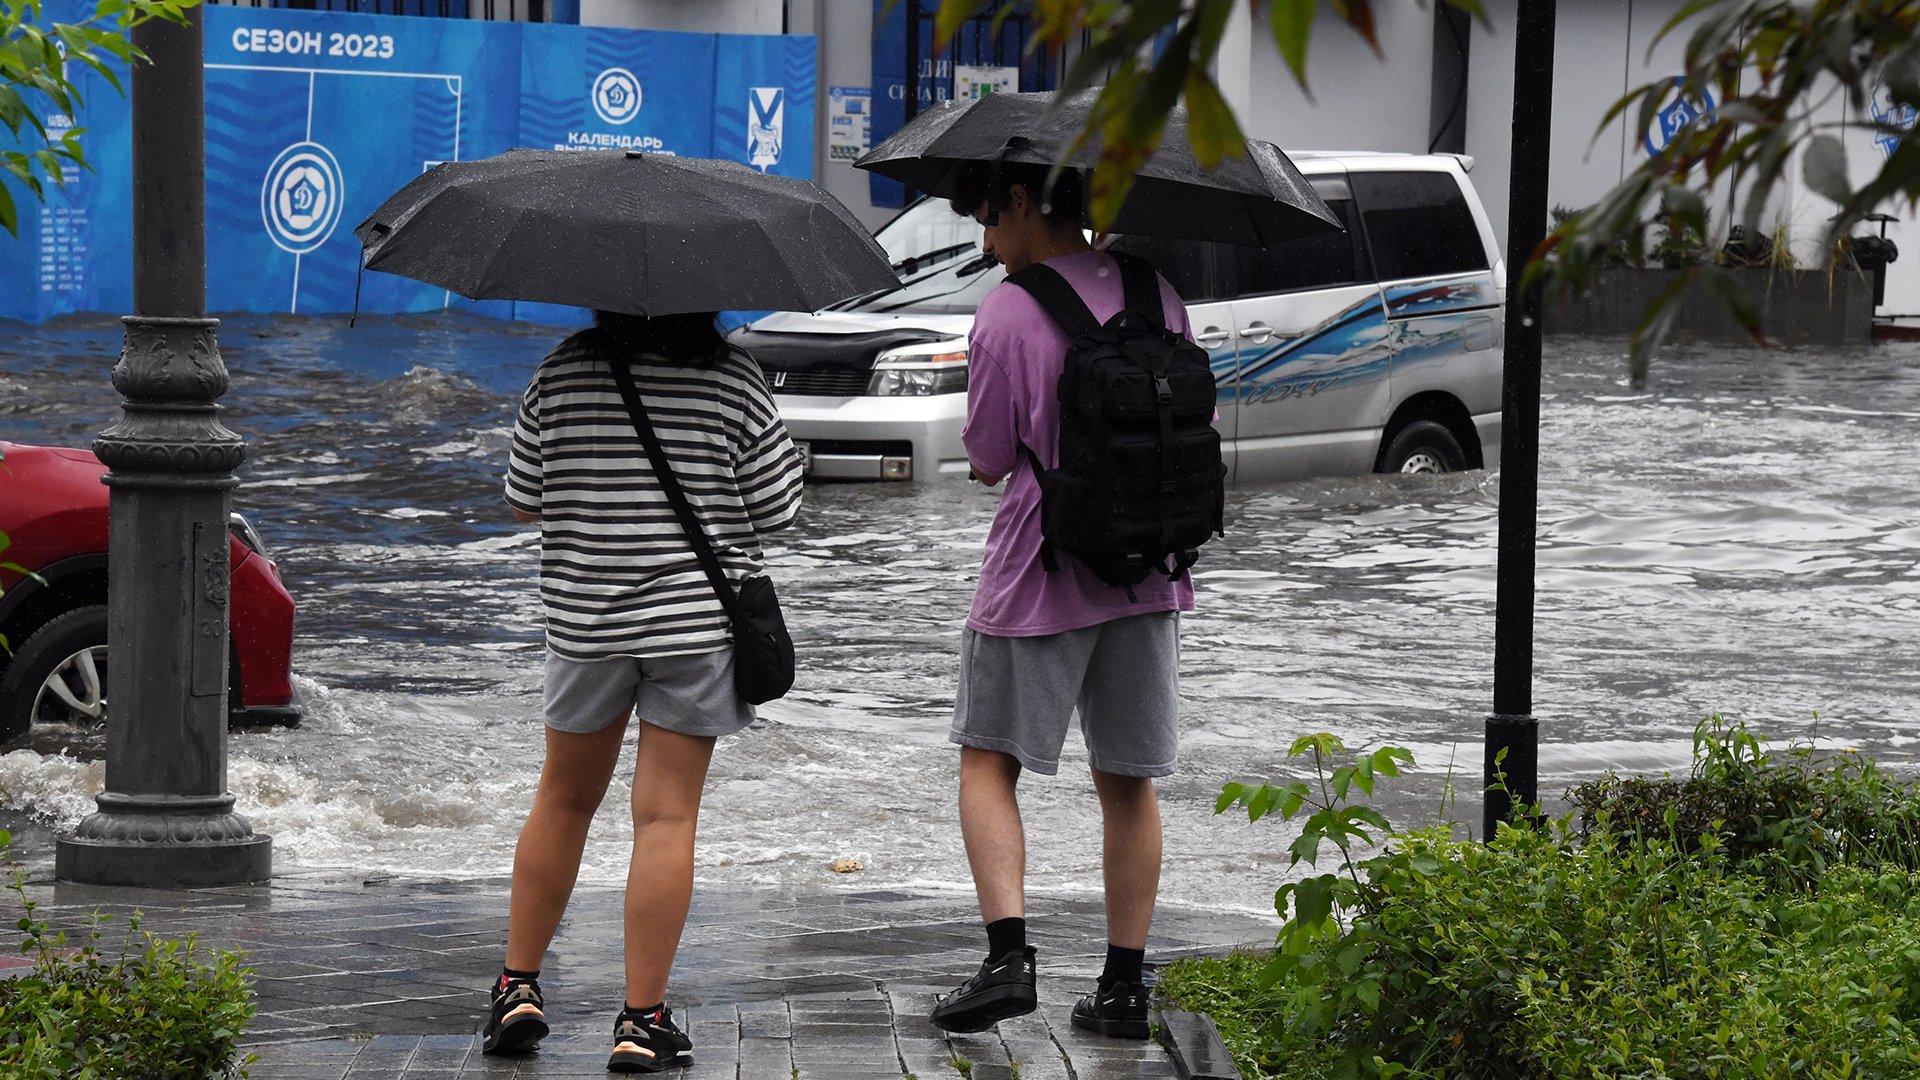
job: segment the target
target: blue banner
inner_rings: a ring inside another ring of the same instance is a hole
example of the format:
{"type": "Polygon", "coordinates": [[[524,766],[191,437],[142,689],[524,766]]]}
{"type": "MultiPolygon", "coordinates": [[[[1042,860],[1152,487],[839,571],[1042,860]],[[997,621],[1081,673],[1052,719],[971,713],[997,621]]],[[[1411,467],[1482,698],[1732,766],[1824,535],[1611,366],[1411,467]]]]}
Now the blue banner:
{"type": "MultiPolygon", "coordinates": [[[[812,177],[815,40],[811,37],[752,37],[215,6],[203,8],[206,35],[208,303],[212,311],[346,312],[354,307],[360,248],[351,230],[393,192],[437,162],[488,157],[515,146],[619,149],[731,158],[784,175],[812,177]]],[[[94,173],[77,175],[40,205],[22,197],[20,236],[0,236],[0,318],[36,321],[74,312],[131,310],[130,120],[126,100],[91,70],[74,69],[85,104],[75,117],[48,117],[50,129],[79,125],[94,173]]],[[[360,311],[427,311],[453,306],[499,315],[575,323],[579,311],[493,301],[478,303],[392,275],[368,272],[358,283],[360,311]]],[[[92,10],[83,0],[51,0],[45,21],[79,21],[92,10]]]]}

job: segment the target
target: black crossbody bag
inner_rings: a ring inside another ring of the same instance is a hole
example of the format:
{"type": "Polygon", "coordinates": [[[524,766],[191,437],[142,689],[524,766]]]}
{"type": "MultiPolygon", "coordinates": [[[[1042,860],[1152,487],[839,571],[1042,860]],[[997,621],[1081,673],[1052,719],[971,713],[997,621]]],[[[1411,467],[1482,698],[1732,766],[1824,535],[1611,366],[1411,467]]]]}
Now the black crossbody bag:
{"type": "Polygon", "coordinates": [[[731,622],[734,639],[734,685],[739,696],[754,706],[779,698],[791,689],[795,676],[795,652],[772,583],[763,573],[747,577],[736,592],[724,573],[705,532],[670,465],[645,412],[630,370],[623,361],[610,361],[622,397],[668,501],[687,534],[694,553],[731,622]]]}

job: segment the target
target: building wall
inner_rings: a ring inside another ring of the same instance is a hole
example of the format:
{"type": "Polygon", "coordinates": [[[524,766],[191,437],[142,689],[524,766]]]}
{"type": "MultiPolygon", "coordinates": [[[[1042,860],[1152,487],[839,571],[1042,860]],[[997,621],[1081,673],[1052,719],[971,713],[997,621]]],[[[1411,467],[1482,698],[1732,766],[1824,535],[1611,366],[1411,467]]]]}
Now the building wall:
{"type": "MultiPolygon", "coordinates": [[[[1264,10],[1237,4],[1216,65],[1216,77],[1248,134],[1293,149],[1426,152],[1435,108],[1432,63],[1434,11],[1430,4],[1376,4],[1379,56],[1335,17],[1322,16],[1309,51],[1307,91],[1298,87],[1274,45],[1264,10]]],[[[1681,72],[1685,30],[1654,40],[1686,0],[1561,0],[1557,8],[1552,139],[1549,152],[1550,206],[1578,209],[1598,200],[1648,154],[1634,116],[1600,127],[1607,109],[1630,88],[1681,72]]],[[[825,157],[827,91],[834,86],[871,86],[873,13],[871,0],[579,0],[581,24],[718,32],[815,34],[819,42],[815,178],[868,225],[877,227],[896,212],[870,204],[866,174],[825,157]]],[[[1465,152],[1474,159],[1471,177],[1503,242],[1507,222],[1517,0],[1484,0],[1491,26],[1472,26],[1466,92],[1465,152]]],[[[1797,157],[1762,220],[1762,232],[1785,222],[1802,265],[1824,266],[1827,255],[1818,239],[1833,205],[1805,190],[1797,157]]],[[[1907,219],[1888,231],[1908,249],[1904,260],[1894,264],[1886,312],[1920,313],[1920,229],[1911,224],[1914,212],[1894,210],[1907,219]]],[[[1846,140],[1854,180],[1861,180],[1885,158],[1867,133],[1855,132],[1846,140]]],[[[1716,232],[1726,227],[1731,194],[1722,190],[1713,196],[1716,232]]],[[[1838,98],[1823,107],[1824,119],[1860,119],[1838,98]]]]}
{"type": "Polygon", "coordinates": [[[777,34],[782,32],[786,0],[580,0],[580,23],[584,25],[712,33],[777,34]]]}

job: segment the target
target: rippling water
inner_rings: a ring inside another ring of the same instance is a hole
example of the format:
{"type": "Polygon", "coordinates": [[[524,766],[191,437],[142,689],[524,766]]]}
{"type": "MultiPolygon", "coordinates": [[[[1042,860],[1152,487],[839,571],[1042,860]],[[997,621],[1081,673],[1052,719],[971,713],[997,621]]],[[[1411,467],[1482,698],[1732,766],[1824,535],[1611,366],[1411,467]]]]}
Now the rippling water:
{"type": "MultiPolygon", "coordinates": [[[[1684,766],[1693,724],[1710,711],[1738,717],[1779,738],[1816,736],[1906,762],[1920,708],[1920,481],[1913,470],[1920,405],[1920,346],[1776,354],[1716,348],[1677,348],[1656,363],[1646,389],[1630,390],[1618,341],[1550,342],[1543,417],[1536,681],[1544,794],[1607,769],[1657,770],[1684,766]]],[[[513,403],[552,332],[473,319],[331,320],[235,318],[222,325],[222,349],[234,377],[228,421],[250,444],[238,502],[266,535],[300,606],[295,666],[312,712],[302,729],[234,735],[230,781],[244,812],[275,839],[280,863],[443,875],[504,874],[540,763],[537,532],[512,525],[498,493],[513,403]]],[[[1164,895],[1188,903],[1264,910],[1285,866],[1283,827],[1211,814],[1222,781],[1286,773],[1285,748],[1298,734],[1329,729],[1357,746],[1408,745],[1423,767],[1386,800],[1396,818],[1431,818],[1440,810],[1448,768],[1476,780],[1491,678],[1498,478],[1480,473],[1431,478],[1350,478],[1233,491],[1227,537],[1209,547],[1196,574],[1201,609],[1185,623],[1183,771],[1162,785],[1169,852],[1164,895]]],[[[751,730],[721,743],[705,806],[698,874],[704,883],[818,881],[836,856],[860,858],[869,885],[965,885],[954,800],[957,757],[947,745],[958,635],[996,493],[958,482],[916,486],[813,486],[799,525],[774,539],[769,555],[805,663],[798,687],[751,730]]],[[[107,375],[120,338],[117,323],[13,328],[0,348],[0,437],[86,446],[118,408],[107,375]]],[[[1097,888],[1099,827],[1083,755],[1071,742],[1061,777],[1024,783],[1034,888],[1097,888]]],[[[101,782],[97,738],[50,730],[0,761],[0,814],[59,828],[88,811],[101,782]]],[[[622,800],[610,796],[587,854],[586,879],[619,880],[630,835],[622,800]]],[[[1477,822],[1479,801],[1469,793],[1457,812],[1477,822]]]]}

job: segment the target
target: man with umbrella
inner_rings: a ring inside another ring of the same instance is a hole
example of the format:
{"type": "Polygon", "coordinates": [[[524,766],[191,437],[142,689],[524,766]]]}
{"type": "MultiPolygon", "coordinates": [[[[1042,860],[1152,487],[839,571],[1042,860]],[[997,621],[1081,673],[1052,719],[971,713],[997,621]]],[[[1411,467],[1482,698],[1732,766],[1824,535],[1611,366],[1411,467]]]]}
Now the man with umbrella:
{"type": "MultiPolygon", "coordinates": [[[[1050,94],[996,94],[973,104],[945,103],[918,118],[856,164],[939,196],[984,225],[983,247],[1006,267],[1010,278],[981,301],[969,342],[968,420],[962,435],[976,480],[1009,484],[994,519],[963,637],[952,741],[961,745],[959,800],[963,836],[986,926],[988,953],[977,974],[937,1003],[929,1020],[946,1031],[975,1032],[1036,1008],[1036,950],[1025,942],[1024,831],[1015,788],[1022,771],[1055,774],[1071,717],[1077,711],[1101,808],[1108,948],[1097,986],[1071,1011],[1074,1026],[1113,1037],[1143,1039],[1149,1034],[1144,952],[1159,881],[1163,837],[1153,779],[1173,772],[1177,752],[1179,613],[1194,608],[1194,591],[1187,573],[1199,543],[1220,527],[1222,489],[1218,434],[1211,429],[1215,388],[1205,353],[1192,343],[1182,298],[1148,266],[1095,250],[1082,230],[1084,175],[1098,148],[1071,150],[1092,96],[1055,101],[1050,94]],[[1115,456],[1090,449],[1120,428],[1104,404],[1126,395],[1127,371],[1139,376],[1147,425],[1115,456]],[[1150,486],[1121,483],[1128,459],[1156,474],[1150,486]],[[1118,543],[1126,517],[1146,523],[1135,546],[1118,543]],[[1120,498],[1084,500],[1086,491],[1107,484],[1120,498]]],[[[1334,227],[1332,215],[1278,150],[1262,143],[1214,174],[1200,168],[1186,145],[1183,116],[1176,111],[1161,149],[1138,177],[1119,215],[1119,230],[1252,244],[1334,227]]]]}
{"type": "Polygon", "coordinates": [[[698,810],[715,741],[752,723],[755,706],[792,684],[791,648],[775,680],[761,679],[765,629],[772,593],[762,576],[761,536],[793,521],[801,499],[801,465],[757,366],[725,343],[715,328],[716,308],[814,310],[836,299],[898,285],[883,253],[845,208],[809,183],[759,173],[730,162],[613,152],[561,153],[519,150],[481,161],[440,165],[408,184],[359,227],[369,268],[403,274],[470,297],[543,301],[595,308],[595,325],[567,339],[538,366],[518,410],[505,495],[516,518],[541,523],[541,593],[546,612],[545,764],[515,852],[504,968],[495,983],[481,1047],[489,1055],[533,1051],[549,1030],[539,971],[575,883],[591,821],[609,785],[632,718],[637,748],[631,799],[635,834],[624,909],[626,998],[615,1020],[609,1071],[656,1072],[692,1064],[693,1048],[666,1005],[668,976],[690,906],[698,810]]]}

